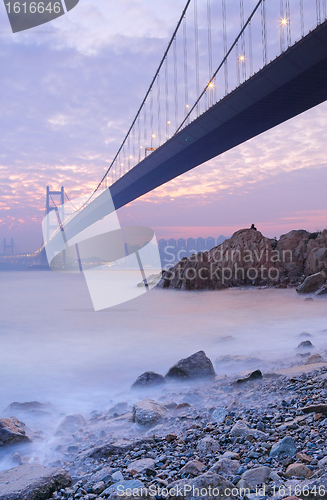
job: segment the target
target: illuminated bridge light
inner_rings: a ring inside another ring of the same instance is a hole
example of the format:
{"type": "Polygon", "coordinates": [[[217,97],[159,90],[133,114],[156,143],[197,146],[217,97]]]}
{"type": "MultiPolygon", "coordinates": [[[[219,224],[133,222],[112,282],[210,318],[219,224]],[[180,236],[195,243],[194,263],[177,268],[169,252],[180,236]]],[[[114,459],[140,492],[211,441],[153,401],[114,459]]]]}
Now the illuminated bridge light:
{"type": "Polygon", "coordinates": [[[239,56],[239,61],[243,62],[244,60],[245,62],[245,57],[246,56],[243,55],[239,56]]]}
{"type": "Polygon", "coordinates": [[[289,20],[285,18],[282,18],[280,22],[280,25],[285,26],[288,24],[289,24],[289,20]]]}
{"type": "Polygon", "coordinates": [[[156,137],[155,134],[151,134],[153,135],[150,137],[155,138],[156,137]]]}

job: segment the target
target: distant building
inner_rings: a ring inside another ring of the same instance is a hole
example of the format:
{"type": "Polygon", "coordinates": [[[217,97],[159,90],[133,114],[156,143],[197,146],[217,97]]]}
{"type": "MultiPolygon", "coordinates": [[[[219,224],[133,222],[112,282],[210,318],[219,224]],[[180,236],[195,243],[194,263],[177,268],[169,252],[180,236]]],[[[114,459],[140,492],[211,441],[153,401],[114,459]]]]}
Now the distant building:
{"type": "Polygon", "coordinates": [[[187,241],[187,246],[188,250],[194,250],[196,243],[194,238],[188,238],[187,241]]]}
{"type": "Polygon", "coordinates": [[[216,246],[216,242],[215,238],[211,237],[208,237],[206,240],[206,246],[208,250],[209,250],[215,247],[216,246]]]}
{"type": "Polygon", "coordinates": [[[172,238],[168,240],[168,245],[171,246],[176,247],[176,239],[172,238]]]}
{"type": "Polygon", "coordinates": [[[198,249],[200,250],[204,250],[205,248],[205,243],[206,243],[204,238],[200,237],[198,239],[197,237],[196,244],[198,249]]]}
{"type": "Polygon", "coordinates": [[[181,248],[185,248],[186,246],[186,242],[184,238],[179,238],[178,241],[177,246],[181,248]]]}

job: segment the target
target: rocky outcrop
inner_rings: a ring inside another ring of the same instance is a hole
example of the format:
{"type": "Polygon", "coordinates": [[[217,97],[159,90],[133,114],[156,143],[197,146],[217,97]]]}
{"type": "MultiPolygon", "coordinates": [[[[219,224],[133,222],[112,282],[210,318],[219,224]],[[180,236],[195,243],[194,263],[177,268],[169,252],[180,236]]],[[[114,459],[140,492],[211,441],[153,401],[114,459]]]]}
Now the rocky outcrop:
{"type": "Polygon", "coordinates": [[[0,419],[0,446],[19,443],[24,442],[30,442],[30,438],[27,436],[24,424],[14,417],[9,417],[11,418],[6,418],[0,419]]]}
{"type": "MultiPolygon", "coordinates": [[[[310,233],[304,230],[294,230],[281,236],[279,240],[264,237],[261,232],[251,229],[243,229],[234,233],[232,237],[221,244],[207,252],[201,252],[188,258],[184,258],[176,265],[163,273],[162,277],[158,284],[159,288],[171,288],[185,290],[221,289],[238,286],[274,286],[283,287],[300,285],[306,277],[322,272],[327,269],[327,230],[317,233],[310,233]]],[[[326,285],[326,278],[320,286],[326,285]]]]}
{"type": "Polygon", "coordinates": [[[186,358],[179,361],[172,367],[171,367],[166,375],[166,378],[181,379],[195,379],[214,378],[216,374],[211,361],[206,355],[204,351],[198,351],[198,352],[186,358]]]}
{"type": "Polygon", "coordinates": [[[56,468],[46,468],[40,465],[33,464],[19,466],[9,470],[0,472],[0,500],[44,500],[49,499],[53,492],[71,485],[71,478],[64,469],[56,468]]]}
{"type": "Polygon", "coordinates": [[[321,272],[308,276],[301,285],[297,288],[297,292],[300,293],[312,293],[317,292],[324,286],[326,281],[327,275],[325,271],[321,271],[321,272]]]}

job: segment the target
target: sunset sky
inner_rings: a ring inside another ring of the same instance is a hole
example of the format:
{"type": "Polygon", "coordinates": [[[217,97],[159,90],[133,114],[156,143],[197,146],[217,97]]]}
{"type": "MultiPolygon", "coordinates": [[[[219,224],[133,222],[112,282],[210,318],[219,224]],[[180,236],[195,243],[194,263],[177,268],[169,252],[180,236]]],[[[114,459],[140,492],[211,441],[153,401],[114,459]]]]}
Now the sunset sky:
{"type": "MultiPolygon", "coordinates": [[[[36,250],[41,244],[41,222],[44,214],[46,185],[56,189],[63,185],[71,199],[92,192],[108,167],[124,136],[146,91],[184,6],[186,0],[168,0],[161,2],[146,0],[80,0],[79,4],[68,14],[50,23],[25,32],[12,34],[3,3],[0,7],[1,66],[0,93],[1,109],[0,124],[0,255],[3,238],[14,238],[18,251],[36,250]]],[[[190,171],[120,210],[121,221],[127,224],[140,224],[154,228],[158,238],[231,235],[235,231],[254,222],[265,235],[272,237],[300,228],[316,231],[327,227],[326,187],[327,183],[326,133],[327,117],[327,102],[190,171]]],[[[246,11],[255,2],[245,0],[246,11]]],[[[291,2],[294,10],[299,2],[295,0],[291,2]]]]}

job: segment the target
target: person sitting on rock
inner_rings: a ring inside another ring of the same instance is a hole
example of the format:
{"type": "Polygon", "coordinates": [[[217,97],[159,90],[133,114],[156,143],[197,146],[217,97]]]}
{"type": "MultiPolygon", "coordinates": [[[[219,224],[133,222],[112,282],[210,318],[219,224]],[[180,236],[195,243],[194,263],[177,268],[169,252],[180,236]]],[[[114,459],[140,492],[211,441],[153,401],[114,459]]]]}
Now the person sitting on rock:
{"type": "Polygon", "coordinates": [[[257,229],[253,223],[251,226],[251,229],[257,230],[257,229]]]}

